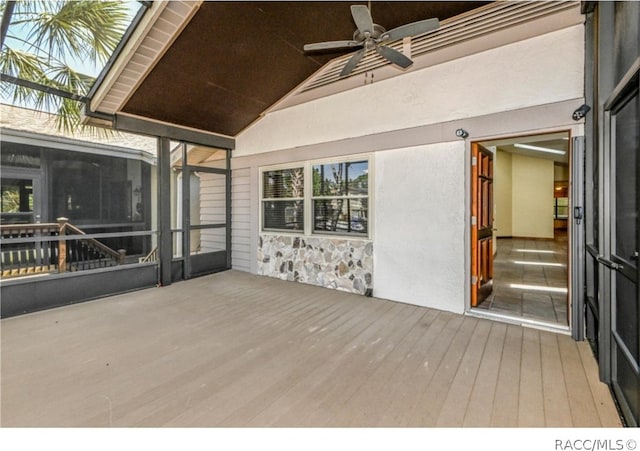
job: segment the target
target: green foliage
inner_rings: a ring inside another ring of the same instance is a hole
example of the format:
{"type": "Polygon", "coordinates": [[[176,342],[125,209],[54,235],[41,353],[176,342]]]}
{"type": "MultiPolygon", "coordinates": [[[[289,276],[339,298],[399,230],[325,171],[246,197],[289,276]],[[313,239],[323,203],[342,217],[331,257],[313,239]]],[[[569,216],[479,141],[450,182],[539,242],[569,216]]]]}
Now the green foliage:
{"type": "MultiPolygon", "coordinates": [[[[9,33],[0,54],[0,71],[5,74],[82,96],[87,95],[95,81],[93,77],[74,71],[66,61],[74,60],[79,62],[106,63],[125,31],[128,23],[126,3],[116,1],[96,1],[92,0],[70,1],[31,1],[23,0],[17,2],[9,28],[9,33]],[[21,48],[11,48],[9,43],[21,43],[21,48]]],[[[2,92],[16,104],[57,112],[57,127],[71,133],[80,126],[81,102],[57,96],[51,93],[2,82],[2,92]]],[[[4,12],[6,2],[1,0],[0,7],[4,12]]]]}
{"type": "Polygon", "coordinates": [[[20,201],[19,192],[14,189],[8,189],[2,191],[2,213],[16,213],[20,211],[20,201]]]}

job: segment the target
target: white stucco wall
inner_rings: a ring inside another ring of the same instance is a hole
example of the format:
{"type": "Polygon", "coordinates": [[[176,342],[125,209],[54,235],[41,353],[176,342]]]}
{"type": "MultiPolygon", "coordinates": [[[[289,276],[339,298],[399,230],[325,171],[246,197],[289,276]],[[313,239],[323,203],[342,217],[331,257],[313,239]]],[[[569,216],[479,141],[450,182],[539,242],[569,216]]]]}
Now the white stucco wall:
{"type": "Polygon", "coordinates": [[[464,311],[465,261],[465,142],[457,141],[406,149],[378,152],[375,157],[375,171],[376,185],[374,197],[375,218],[374,239],[374,296],[396,300],[460,313],[464,311]]]}
{"type": "Polygon", "coordinates": [[[313,144],[471,117],[583,97],[584,27],[579,25],[444,63],[286,109],[269,113],[237,137],[235,156],[240,156],[298,147],[313,144]]]}

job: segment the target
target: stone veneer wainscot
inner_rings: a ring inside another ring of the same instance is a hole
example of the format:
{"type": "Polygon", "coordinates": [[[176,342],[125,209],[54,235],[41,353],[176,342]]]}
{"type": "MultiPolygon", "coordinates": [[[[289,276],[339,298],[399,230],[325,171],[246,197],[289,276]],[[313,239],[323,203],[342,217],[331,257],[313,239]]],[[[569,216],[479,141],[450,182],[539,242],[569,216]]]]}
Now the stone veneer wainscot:
{"type": "Polygon", "coordinates": [[[297,281],[314,285],[355,293],[371,295],[372,291],[373,256],[373,245],[371,241],[362,239],[337,239],[322,237],[299,237],[288,235],[261,234],[259,238],[259,245],[257,254],[258,262],[258,274],[291,281],[297,281]]]}

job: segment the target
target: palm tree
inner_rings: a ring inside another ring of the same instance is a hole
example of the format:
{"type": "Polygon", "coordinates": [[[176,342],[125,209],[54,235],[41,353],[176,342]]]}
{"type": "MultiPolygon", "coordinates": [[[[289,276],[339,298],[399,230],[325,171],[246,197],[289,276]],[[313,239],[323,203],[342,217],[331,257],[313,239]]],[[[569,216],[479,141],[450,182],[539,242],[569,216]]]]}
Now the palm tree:
{"type": "Polygon", "coordinates": [[[119,42],[129,22],[127,4],[120,1],[97,1],[93,0],[65,1],[25,0],[11,1],[1,0],[0,10],[4,12],[2,22],[2,46],[0,54],[0,72],[3,77],[2,94],[16,104],[58,113],[56,122],[59,129],[71,132],[79,128],[82,103],[96,79],[73,69],[69,62],[96,64],[105,64],[119,42]],[[62,92],[71,94],[65,97],[59,96],[62,92]]]}

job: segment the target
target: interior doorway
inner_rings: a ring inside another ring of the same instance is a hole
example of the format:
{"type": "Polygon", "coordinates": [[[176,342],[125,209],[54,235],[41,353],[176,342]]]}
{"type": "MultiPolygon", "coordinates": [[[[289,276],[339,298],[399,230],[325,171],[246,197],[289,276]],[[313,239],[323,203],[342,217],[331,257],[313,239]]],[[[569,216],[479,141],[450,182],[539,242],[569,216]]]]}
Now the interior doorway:
{"type": "Polygon", "coordinates": [[[472,143],[471,230],[472,266],[471,307],[476,313],[568,331],[570,322],[569,283],[570,172],[570,137],[568,131],[472,143]]]}

